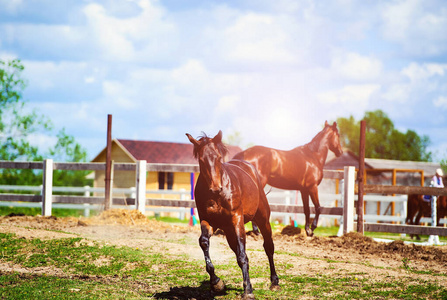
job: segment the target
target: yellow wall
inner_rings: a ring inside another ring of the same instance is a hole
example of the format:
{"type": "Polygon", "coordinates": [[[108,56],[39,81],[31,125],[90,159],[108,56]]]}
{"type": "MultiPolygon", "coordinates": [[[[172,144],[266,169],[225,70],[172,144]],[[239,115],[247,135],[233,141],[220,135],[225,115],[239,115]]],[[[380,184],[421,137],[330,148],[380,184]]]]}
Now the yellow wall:
{"type": "MultiPolygon", "coordinates": [[[[134,187],[136,179],[134,171],[114,171],[113,182],[113,188],[125,188],[134,187]]],[[[190,173],[178,172],[174,174],[173,190],[179,190],[183,189],[188,191],[191,189],[190,182],[190,173]]],[[[112,142],[112,161],[119,163],[134,163],[135,161],[120,147],[114,142],[112,142]]],[[[158,190],[158,172],[147,172],[146,189],[149,190],[158,190]]],[[[105,171],[95,171],[94,187],[105,187],[105,171]]],[[[106,162],[106,151],[104,151],[92,162],[106,162]]],[[[152,197],[161,198],[162,195],[151,195],[152,197]]],[[[195,175],[195,180],[197,180],[198,174],[197,172],[195,175]]],[[[119,195],[115,193],[114,196],[125,196],[123,195],[119,195]]]]}
{"type": "MultiPolygon", "coordinates": [[[[173,189],[174,191],[183,190],[190,191],[191,189],[190,177],[190,173],[184,172],[175,172],[174,175],[174,180],[173,189]]],[[[147,177],[147,182],[146,189],[149,191],[158,190],[159,185],[158,182],[158,172],[148,172],[147,177]]],[[[162,194],[158,194],[154,193],[149,196],[156,198],[162,198],[180,199],[180,196],[168,195],[162,194]]],[[[186,199],[190,199],[190,195],[186,195],[186,199]]],[[[198,172],[195,175],[195,180],[197,180],[198,172]]]]}

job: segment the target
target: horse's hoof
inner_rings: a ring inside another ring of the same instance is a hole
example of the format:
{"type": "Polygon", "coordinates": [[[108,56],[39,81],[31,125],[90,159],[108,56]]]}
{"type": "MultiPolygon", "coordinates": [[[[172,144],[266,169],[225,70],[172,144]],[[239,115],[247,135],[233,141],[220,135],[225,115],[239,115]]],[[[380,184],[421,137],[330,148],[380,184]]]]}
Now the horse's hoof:
{"type": "Polygon", "coordinates": [[[313,231],[310,229],[306,229],[306,233],[308,237],[312,237],[313,235],[313,231]]]}
{"type": "Polygon", "coordinates": [[[244,293],[241,298],[243,300],[254,300],[255,298],[254,294],[252,293],[248,294],[244,293]]]}
{"type": "Polygon", "coordinates": [[[224,282],[220,279],[219,280],[216,284],[211,284],[211,288],[213,292],[218,293],[220,293],[224,291],[225,290],[225,286],[224,282]]]}
{"type": "Polygon", "coordinates": [[[280,291],[281,289],[281,287],[277,284],[273,284],[270,286],[270,290],[273,291],[280,291]]]}

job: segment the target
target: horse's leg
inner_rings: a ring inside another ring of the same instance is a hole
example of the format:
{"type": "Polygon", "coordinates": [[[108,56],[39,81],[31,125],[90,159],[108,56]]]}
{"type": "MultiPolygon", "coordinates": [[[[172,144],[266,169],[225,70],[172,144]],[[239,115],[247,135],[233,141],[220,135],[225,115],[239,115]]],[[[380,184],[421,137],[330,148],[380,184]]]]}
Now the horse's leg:
{"type": "MultiPolygon", "coordinates": [[[[410,212],[409,213],[407,209],[407,217],[406,222],[407,220],[408,225],[413,225],[415,224],[414,219],[415,215],[415,211],[413,210],[410,212]]],[[[410,234],[410,238],[412,239],[417,235],[412,234],[410,234]]]]}
{"type": "Polygon", "coordinates": [[[264,239],[264,243],[263,245],[269,261],[270,269],[271,277],[270,275],[271,283],[270,290],[279,290],[279,279],[277,275],[275,267],[273,258],[274,252],[274,246],[271,227],[269,221],[269,217],[270,213],[267,205],[266,209],[263,209],[263,213],[261,207],[258,211],[255,217],[256,221],[259,225],[259,227],[264,239]]]}
{"type": "Polygon", "coordinates": [[[313,236],[313,232],[316,228],[318,224],[319,217],[321,208],[319,201],[318,192],[318,188],[316,184],[315,186],[311,187],[309,191],[310,196],[312,201],[315,208],[315,215],[311,228],[312,234],[313,236]]]}
{"type": "Polygon", "coordinates": [[[313,234],[312,230],[310,230],[309,226],[310,220],[310,216],[309,199],[309,195],[307,190],[302,190],[301,193],[305,217],[305,229],[307,236],[312,236],[313,234]]]}
{"type": "MultiPolygon", "coordinates": [[[[423,215],[423,210],[421,206],[417,213],[415,218],[414,225],[420,225],[420,220],[423,215]]],[[[418,234],[414,235],[416,236],[416,240],[420,240],[421,239],[419,235],[418,234]]]]}
{"type": "MultiPolygon", "coordinates": [[[[267,183],[267,178],[268,178],[267,174],[264,174],[263,170],[258,167],[257,166],[258,174],[258,175],[260,182],[259,186],[264,187],[267,183]]],[[[261,234],[260,233],[259,229],[255,221],[250,222],[252,223],[253,233],[257,235],[261,234]]]]}
{"type": "Polygon", "coordinates": [[[207,221],[201,220],[201,235],[199,239],[199,243],[202,250],[204,254],[206,265],[206,270],[210,276],[210,283],[212,291],[217,292],[217,293],[221,292],[226,288],[223,282],[220,278],[216,276],[214,271],[214,267],[211,261],[209,253],[209,247],[210,243],[209,241],[212,234],[213,230],[207,221]]]}
{"type": "Polygon", "coordinates": [[[246,242],[246,237],[243,219],[243,216],[238,217],[234,215],[233,220],[234,227],[228,227],[224,229],[228,243],[230,247],[236,255],[237,260],[238,264],[242,271],[244,292],[242,299],[254,299],[253,290],[250,280],[249,275],[249,264],[248,257],[246,254],[246,250],[245,246],[246,242]]]}
{"type": "MultiPolygon", "coordinates": [[[[414,221],[415,210],[414,206],[415,206],[413,199],[411,195],[408,195],[407,202],[407,215],[405,220],[406,224],[411,225],[413,225],[414,221]]],[[[414,234],[410,234],[410,238],[412,239],[414,238],[414,234]]]]}

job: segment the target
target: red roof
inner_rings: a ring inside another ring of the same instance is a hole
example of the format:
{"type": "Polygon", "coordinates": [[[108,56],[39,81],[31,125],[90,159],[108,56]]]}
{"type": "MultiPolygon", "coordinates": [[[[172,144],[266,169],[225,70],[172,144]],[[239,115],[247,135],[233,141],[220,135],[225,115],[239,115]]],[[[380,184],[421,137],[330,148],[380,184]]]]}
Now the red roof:
{"type": "MultiPolygon", "coordinates": [[[[197,160],[193,156],[193,145],[189,143],[182,143],[160,142],[148,141],[132,140],[118,139],[117,141],[132,155],[135,160],[145,160],[149,163],[162,163],[185,164],[197,164],[197,160]]],[[[232,158],[238,152],[243,151],[237,146],[233,146],[227,145],[229,152],[228,158],[232,158]]]]}

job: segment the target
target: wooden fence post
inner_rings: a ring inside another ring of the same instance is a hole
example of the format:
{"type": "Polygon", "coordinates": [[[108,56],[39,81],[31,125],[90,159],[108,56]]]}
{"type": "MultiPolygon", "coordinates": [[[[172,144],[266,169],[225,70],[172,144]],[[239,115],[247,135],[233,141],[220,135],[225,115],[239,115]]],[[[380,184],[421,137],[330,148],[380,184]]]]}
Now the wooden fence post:
{"type": "Polygon", "coordinates": [[[135,200],[136,208],[137,210],[144,214],[145,213],[146,199],[146,176],[147,164],[146,160],[138,160],[136,166],[136,202],[135,200]]]}
{"type": "Polygon", "coordinates": [[[51,159],[47,159],[43,161],[43,176],[42,199],[42,216],[51,216],[52,212],[52,196],[53,174],[53,160],[51,159]]]}
{"type": "Polygon", "coordinates": [[[364,234],[364,198],[363,200],[364,192],[364,185],[365,177],[364,179],[365,167],[364,163],[365,155],[365,139],[366,123],[364,119],[360,123],[360,135],[359,156],[359,160],[358,183],[358,192],[357,215],[357,232],[364,234]]]}
{"type": "Polygon", "coordinates": [[[354,204],[355,198],[354,200],[355,177],[355,167],[351,166],[344,166],[344,184],[343,215],[343,235],[354,230],[354,204]]]}
{"type": "Polygon", "coordinates": [[[113,177],[112,172],[113,174],[112,167],[112,139],[111,135],[112,127],[112,115],[110,114],[108,115],[107,126],[107,135],[106,158],[105,181],[105,195],[104,210],[108,210],[111,208],[112,202],[112,196],[113,182],[112,184],[113,177]]]}

